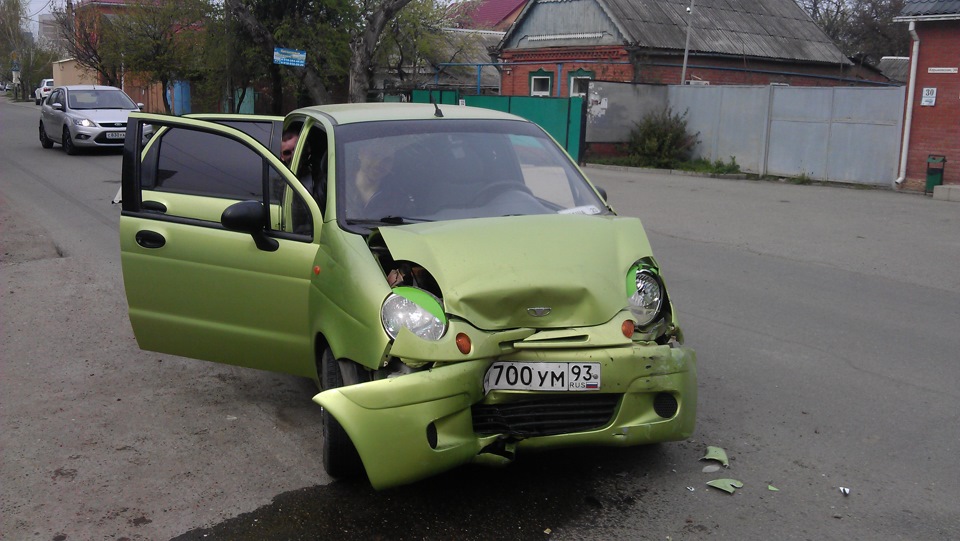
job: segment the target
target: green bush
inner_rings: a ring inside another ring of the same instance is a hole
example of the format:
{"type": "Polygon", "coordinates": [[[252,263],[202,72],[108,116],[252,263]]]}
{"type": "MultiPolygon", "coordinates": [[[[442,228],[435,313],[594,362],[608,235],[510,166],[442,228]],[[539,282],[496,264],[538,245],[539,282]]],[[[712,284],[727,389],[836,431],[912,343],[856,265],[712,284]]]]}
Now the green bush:
{"type": "Polygon", "coordinates": [[[636,166],[671,169],[681,162],[687,160],[694,145],[698,143],[698,134],[690,134],[687,130],[687,113],[675,114],[669,106],[660,111],[647,114],[641,121],[635,124],[635,129],[631,131],[626,147],[627,153],[636,166]]]}

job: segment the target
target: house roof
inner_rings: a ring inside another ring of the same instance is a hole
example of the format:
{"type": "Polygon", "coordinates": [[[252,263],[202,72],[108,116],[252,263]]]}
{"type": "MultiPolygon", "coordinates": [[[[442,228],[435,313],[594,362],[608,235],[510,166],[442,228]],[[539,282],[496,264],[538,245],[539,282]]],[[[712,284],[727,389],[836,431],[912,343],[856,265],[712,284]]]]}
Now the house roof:
{"type": "Polygon", "coordinates": [[[525,4],[528,0],[483,0],[470,7],[463,17],[469,21],[469,26],[473,28],[483,29],[496,27],[501,23],[512,13],[525,4]]]}
{"type": "Polygon", "coordinates": [[[909,77],[909,57],[903,57],[883,56],[876,68],[885,76],[894,81],[901,82],[906,82],[909,77]]]}
{"type": "MultiPolygon", "coordinates": [[[[830,63],[850,63],[835,44],[793,0],[697,0],[690,21],[691,26],[690,49],[692,53],[715,54],[830,63]]],[[[578,10],[590,10],[589,3],[598,6],[618,30],[623,44],[657,50],[680,51],[685,50],[689,0],[531,0],[509,32],[503,43],[510,43],[511,33],[519,32],[523,22],[537,10],[554,11],[554,31],[568,35],[589,35],[597,32],[597,28],[587,28],[584,23],[596,22],[594,17],[576,17],[578,10]]]]}
{"type": "Polygon", "coordinates": [[[906,0],[905,4],[900,13],[894,20],[899,21],[941,19],[945,20],[954,19],[960,19],[960,0],[906,0]]]}

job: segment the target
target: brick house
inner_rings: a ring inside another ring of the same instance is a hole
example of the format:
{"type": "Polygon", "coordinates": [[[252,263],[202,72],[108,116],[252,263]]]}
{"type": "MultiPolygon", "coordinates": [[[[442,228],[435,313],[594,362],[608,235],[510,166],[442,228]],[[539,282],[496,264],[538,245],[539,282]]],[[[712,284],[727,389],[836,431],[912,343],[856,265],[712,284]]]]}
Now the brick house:
{"type": "Polygon", "coordinates": [[[502,40],[495,55],[503,63],[502,90],[503,95],[567,96],[585,94],[589,80],[597,80],[680,85],[685,64],[687,84],[781,84],[815,86],[891,84],[878,70],[851,62],[793,0],[697,0],[691,15],[687,15],[690,0],[530,0],[502,40]],[[689,49],[687,43],[688,19],[690,24],[689,49]]]}
{"type": "Polygon", "coordinates": [[[921,191],[925,189],[928,155],[939,155],[947,157],[943,175],[943,184],[960,184],[960,0],[906,0],[904,7],[894,21],[908,23],[913,42],[910,57],[911,64],[905,110],[904,131],[899,183],[902,189],[921,191]]]}

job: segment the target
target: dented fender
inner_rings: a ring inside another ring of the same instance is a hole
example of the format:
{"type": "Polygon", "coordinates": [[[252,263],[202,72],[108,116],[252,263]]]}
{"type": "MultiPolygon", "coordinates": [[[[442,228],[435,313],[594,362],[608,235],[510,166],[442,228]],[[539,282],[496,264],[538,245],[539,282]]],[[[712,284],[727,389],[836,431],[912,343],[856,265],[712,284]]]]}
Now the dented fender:
{"type": "Polygon", "coordinates": [[[482,378],[491,361],[479,360],[453,363],[424,371],[325,391],[316,395],[313,400],[334,416],[347,433],[357,450],[373,488],[381,489],[408,483],[448,470],[470,461],[481,449],[472,431],[470,406],[482,397],[482,378]],[[384,450],[389,450],[390,459],[384,459],[384,450]],[[437,439],[432,442],[430,433],[435,434],[437,439]]]}

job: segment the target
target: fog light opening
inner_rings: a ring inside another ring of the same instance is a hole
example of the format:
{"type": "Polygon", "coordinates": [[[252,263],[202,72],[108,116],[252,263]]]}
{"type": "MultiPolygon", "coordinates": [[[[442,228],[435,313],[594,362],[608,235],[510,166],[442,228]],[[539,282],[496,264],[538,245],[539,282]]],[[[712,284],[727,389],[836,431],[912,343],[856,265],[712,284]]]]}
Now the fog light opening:
{"type": "Polygon", "coordinates": [[[427,441],[430,447],[435,450],[438,444],[438,432],[435,423],[431,422],[427,427],[426,432],[427,441]]]}
{"type": "Polygon", "coordinates": [[[658,393],[654,398],[654,410],[656,414],[665,419],[673,418],[677,413],[679,406],[678,402],[675,396],[669,393],[658,393]]]}
{"type": "Polygon", "coordinates": [[[472,349],[472,343],[468,335],[464,333],[458,333],[455,340],[458,349],[462,354],[466,355],[470,353],[472,349]]]}

